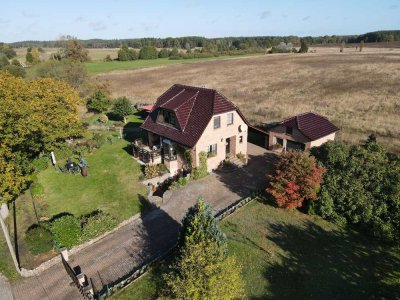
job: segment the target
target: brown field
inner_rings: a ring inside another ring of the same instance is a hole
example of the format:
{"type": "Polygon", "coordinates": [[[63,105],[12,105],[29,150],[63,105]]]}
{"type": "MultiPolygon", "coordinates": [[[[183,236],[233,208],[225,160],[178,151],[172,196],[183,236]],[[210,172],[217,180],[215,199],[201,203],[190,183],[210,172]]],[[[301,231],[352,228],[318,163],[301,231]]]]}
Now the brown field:
{"type": "Polygon", "coordinates": [[[362,53],[351,51],[340,54],[337,48],[331,49],[317,49],[317,53],[272,55],[167,66],[137,70],[114,72],[98,75],[98,79],[108,80],[113,96],[127,96],[136,101],[153,103],[157,97],[174,83],[203,86],[217,89],[238,105],[244,114],[251,123],[266,123],[279,120],[302,112],[315,111],[328,117],[341,128],[340,139],[350,142],[357,142],[366,138],[368,134],[373,133],[392,150],[400,151],[400,51],[385,49],[366,49],[362,53]]]}

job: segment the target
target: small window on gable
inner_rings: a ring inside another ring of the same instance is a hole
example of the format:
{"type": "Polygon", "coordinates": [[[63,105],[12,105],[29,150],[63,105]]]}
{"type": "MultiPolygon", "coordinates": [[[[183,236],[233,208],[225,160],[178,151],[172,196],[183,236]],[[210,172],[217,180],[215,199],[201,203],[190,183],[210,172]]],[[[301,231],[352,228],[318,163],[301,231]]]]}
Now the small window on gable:
{"type": "Polygon", "coordinates": [[[214,129],[220,128],[221,126],[221,117],[219,116],[215,117],[214,118],[214,129]]]}
{"type": "Polygon", "coordinates": [[[243,136],[239,136],[239,143],[243,143],[243,136]]]}
{"type": "Polygon", "coordinates": [[[291,127],[286,127],[286,134],[290,134],[289,135],[293,134],[293,128],[291,127]]]}
{"type": "Polygon", "coordinates": [[[227,125],[232,125],[233,123],[233,117],[234,117],[233,113],[228,113],[227,116],[227,125]]]}

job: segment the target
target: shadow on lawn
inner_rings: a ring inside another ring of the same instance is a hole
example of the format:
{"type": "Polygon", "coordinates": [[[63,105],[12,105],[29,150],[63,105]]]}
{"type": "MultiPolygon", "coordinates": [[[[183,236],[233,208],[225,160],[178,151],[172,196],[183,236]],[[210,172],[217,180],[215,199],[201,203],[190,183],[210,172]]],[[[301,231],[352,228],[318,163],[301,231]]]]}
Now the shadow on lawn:
{"type": "MultiPolygon", "coordinates": [[[[389,247],[381,245],[354,231],[327,231],[314,223],[307,221],[303,227],[283,224],[273,224],[269,226],[271,234],[268,238],[286,252],[280,256],[281,263],[276,263],[266,269],[264,275],[269,282],[270,299],[399,299],[400,292],[400,286],[386,284],[382,281],[395,281],[396,271],[400,269],[400,259],[388,251],[389,247]]],[[[257,298],[251,299],[265,299],[266,297],[257,298]]]]}

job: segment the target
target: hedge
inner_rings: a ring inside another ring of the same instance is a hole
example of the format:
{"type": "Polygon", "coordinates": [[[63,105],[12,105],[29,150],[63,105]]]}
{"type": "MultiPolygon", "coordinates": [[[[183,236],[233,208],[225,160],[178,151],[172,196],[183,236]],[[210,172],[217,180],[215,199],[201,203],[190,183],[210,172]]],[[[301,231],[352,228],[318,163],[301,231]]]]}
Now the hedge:
{"type": "Polygon", "coordinates": [[[52,235],[50,231],[42,226],[35,226],[27,230],[25,240],[29,251],[34,255],[38,255],[39,254],[44,253],[52,249],[54,244],[52,235]]]}
{"type": "Polygon", "coordinates": [[[111,230],[116,227],[118,223],[117,220],[110,215],[102,212],[95,213],[95,215],[88,217],[82,229],[82,235],[81,237],[82,241],[86,241],[92,239],[105,233],[111,230]]]}
{"type": "Polygon", "coordinates": [[[75,245],[79,244],[81,237],[81,230],[80,221],[74,216],[70,214],[65,214],[52,220],[50,228],[53,235],[55,241],[58,247],[65,247],[70,248],[75,245]]]}

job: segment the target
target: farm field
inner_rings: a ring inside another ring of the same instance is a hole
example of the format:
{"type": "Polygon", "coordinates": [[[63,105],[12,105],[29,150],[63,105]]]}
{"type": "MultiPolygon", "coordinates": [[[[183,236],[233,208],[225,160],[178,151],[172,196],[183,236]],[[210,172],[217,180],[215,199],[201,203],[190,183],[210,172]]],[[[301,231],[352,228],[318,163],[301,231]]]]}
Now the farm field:
{"type": "Polygon", "coordinates": [[[129,70],[146,68],[162,66],[170,65],[183,64],[187,64],[199,62],[204,61],[210,61],[228,59],[234,59],[239,57],[248,56],[255,56],[261,54],[248,54],[244,55],[237,55],[233,56],[223,55],[216,57],[207,58],[185,59],[175,59],[171,60],[167,58],[165,58],[146,60],[124,61],[122,62],[118,61],[106,62],[98,61],[100,62],[89,62],[85,63],[86,70],[89,74],[93,74],[104,73],[114,71],[129,70]]]}
{"type": "Polygon", "coordinates": [[[96,75],[96,79],[108,81],[113,96],[127,96],[137,101],[152,103],[160,95],[174,83],[203,86],[219,90],[237,105],[252,124],[267,123],[281,120],[290,116],[309,111],[314,111],[328,117],[341,129],[338,139],[355,143],[366,138],[371,133],[375,133],[380,141],[386,144],[391,150],[400,151],[400,87],[398,80],[400,73],[400,49],[366,48],[360,53],[351,48],[346,48],[344,53],[339,53],[338,48],[310,48],[317,53],[299,54],[280,54],[224,60],[220,60],[165,66],[156,68],[114,72],[96,75]]]}
{"type": "MultiPolygon", "coordinates": [[[[400,257],[399,249],[381,245],[367,237],[351,230],[341,228],[318,217],[306,215],[298,211],[286,211],[260,202],[254,201],[223,221],[221,226],[228,238],[230,253],[236,255],[242,266],[246,295],[248,299],[374,299],[394,299],[400,285],[399,279],[400,257]]],[[[157,267],[123,290],[114,295],[113,299],[123,300],[128,299],[152,299],[162,286],[160,280],[160,271],[157,267]]]]}

